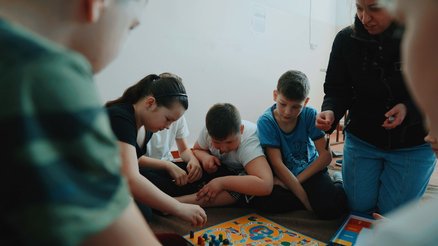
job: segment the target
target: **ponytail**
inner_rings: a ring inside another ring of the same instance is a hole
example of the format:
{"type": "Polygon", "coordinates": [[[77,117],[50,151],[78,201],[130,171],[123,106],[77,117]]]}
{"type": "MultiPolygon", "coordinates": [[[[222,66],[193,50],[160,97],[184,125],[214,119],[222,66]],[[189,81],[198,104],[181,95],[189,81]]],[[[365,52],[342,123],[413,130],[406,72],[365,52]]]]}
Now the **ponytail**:
{"type": "Polygon", "coordinates": [[[147,96],[151,96],[155,97],[158,106],[163,106],[170,108],[174,102],[178,101],[187,111],[188,105],[188,98],[184,87],[182,83],[182,79],[179,77],[170,73],[164,73],[160,75],[151,74],[145,77],[135,84],[126,89],[122,96],[115,100],[109,101],[105,104],[105,107],[110,107],[114,105],[123,103],[134,104],[143,98],[147,96]]]}

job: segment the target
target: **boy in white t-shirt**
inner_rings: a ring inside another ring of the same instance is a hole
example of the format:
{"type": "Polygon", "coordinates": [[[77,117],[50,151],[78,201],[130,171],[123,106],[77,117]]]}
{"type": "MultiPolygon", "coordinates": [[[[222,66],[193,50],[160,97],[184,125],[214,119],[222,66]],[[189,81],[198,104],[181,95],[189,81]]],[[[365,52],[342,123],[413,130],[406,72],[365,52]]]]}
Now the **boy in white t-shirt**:
{"type": "Polygon", "coordinates": [[[177,186],[182,186],[199,180],[202,176],[202,169],[199,162],[188,145],[185,139],[189,135],[189,131],[187,125],[185,117],[183,116],[179,119],[170,125],[169,129],[167,129],[154,133],[147,145],[146,158],[143,158],[143,162],[139,162],[141,167],[146,167],[150,169],[154,169],[154,171],[161,170],[168,176],[169,175],[177,186]],[[171,149],[174,143],[176,143],[181,159],[176,161],[171,154],[171,149]]]}
{"type": "Polygon", "coordinates": [[[249,202],[248,196],[265,196],[271,193],[273,185],[273,179],[272,172],[262,150],[257,134],[257,128],[254,123],[247,121],[242,121],[238,110],[231,104],[226,103],[222,104],[216,104],[210,108],[206,116],[206,126],[202,131],[196,143],[195,143],[193,152],[200,162],[210,181],[206,184],[196,193],[189,195],[178,197],[177,199],[182,202],[198,204],[202,206],[221,206],[243,201],[249,202]]]}
{"type": "Polygon", "coordinates": [[[161,190],[167,194],[174,197],[191,194],[199,190],[205,180],[201,180],[203,173],[202,167],[185,140],[189,133],[185,118],[182,116],[179,120],[171,124],[169,128],[153,134],[147,145],[147,150],[145,155],[139,160],[140,173],[161,190]],[[174,159],[170,150],[176,142],[181,159],[174,159]]]}
{"type": "Polygon", "coordinates": [[[170,125],[169,129],[165,129],[157,132],[153,134],[147,145],[147,156],[153,158],[163,160],[171,161],[175,160],[171,153],[173,147],[176,142],[178,150],[181,154],[185,149],[179,148],[179,142],[183,141],[187,148],[187,144],[185,140],[189,135],[189,131],[186,120],[184,114],[181,118],[174,122],[170,125]]]}

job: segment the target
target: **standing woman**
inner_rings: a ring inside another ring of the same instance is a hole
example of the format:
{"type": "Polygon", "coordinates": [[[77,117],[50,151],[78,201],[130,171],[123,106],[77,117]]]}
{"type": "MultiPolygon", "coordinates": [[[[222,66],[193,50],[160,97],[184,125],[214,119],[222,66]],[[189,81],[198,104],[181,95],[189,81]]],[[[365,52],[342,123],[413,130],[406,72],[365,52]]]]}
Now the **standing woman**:
{"type": "Polygon", "coordinates": [[[317,115],[316,124],[318,128],[329,132],[333,130],[342,116],[348,111],[343,169],[344,187],[352,210],[362,212],[379,212],[384,214],[411,200],[420,198],[424,192],[435,166],[435,157],[430,145],[423,142],[426,134],[420,113],[414,104],[406,88],[401,71],[402,66],[400,56],[401,29],[394,23],[391,15],[375,0],[356,0],[357,12],[354,25],[343,29],[337,35],[334,41],[331,53],[324,86],[325,95],[321,113],[317,115]]]}
{"type": "Polygon", "coordinates": [[[119,141],[120,152],[122,161],[122,169],[128,180],[130,189],[135,199],[146,217],[151,216],[151,211],[150,207],[179,217],[190,222],[194,225],[202,225],[206,222],[207,218],[205,211],[197,205],[188,204],[182,203],[164,193],[143,176],[139,173],[139,162],[146,152],[146,146],[153,133],[169,127],[171,123],[179,119],[188,108],[188,100],[186,92],[181,80],[177,77],[167,73],[159,76],[154,74],[147,76],[134,85],[128,88],[121,97],[106,104],[110,118],[112,128],[119,141]],[[138,130],[144,127],[145,131],[138,133],[138,130]]]}

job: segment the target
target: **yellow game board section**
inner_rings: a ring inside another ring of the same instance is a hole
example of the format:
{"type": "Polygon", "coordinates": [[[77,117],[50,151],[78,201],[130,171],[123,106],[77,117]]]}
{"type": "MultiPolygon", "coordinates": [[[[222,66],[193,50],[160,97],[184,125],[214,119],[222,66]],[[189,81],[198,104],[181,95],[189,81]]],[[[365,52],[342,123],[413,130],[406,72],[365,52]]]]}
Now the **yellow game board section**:
{"type": "Polygon", "coordinates": [[[253,213],[216,225],[194,232],[184,236],[187,241],[193,245],[209,245],[210,241],[219,245],[225,245],[222,240],[226,240],[230,243],[229,245],[237,246],[242,245],[248,246],[253,245],[276,246],[300,245],[315,246],[322,246],[326,244],[310,237],[289,229],[257,214],[253,213]],[[192,233],[193,238],[189,237],[192,233]]]}

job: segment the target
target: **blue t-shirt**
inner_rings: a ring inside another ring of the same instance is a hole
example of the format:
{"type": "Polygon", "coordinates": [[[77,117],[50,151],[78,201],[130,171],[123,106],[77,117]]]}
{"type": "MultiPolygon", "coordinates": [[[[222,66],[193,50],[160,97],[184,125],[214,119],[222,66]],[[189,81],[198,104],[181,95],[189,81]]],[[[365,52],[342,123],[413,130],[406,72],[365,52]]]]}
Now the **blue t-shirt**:
{"type": "Polygon", "coordinates": [[[295,128],[289,133],[284,132],[279,126],[274,117],[274,111],[276,108],[276,103],[263,113],[258,120],[257,125],[260,142],[263,148],[269,147],[274,148],[279,148],[281,152],[283,162],[294,175],[298,175],[312,163],[319,156],[313,141],[324,137],[324,132],[315,127],[315,120],[317,112],[314,108],[308,107],[304,108],[298,117],[295,128]]]}

